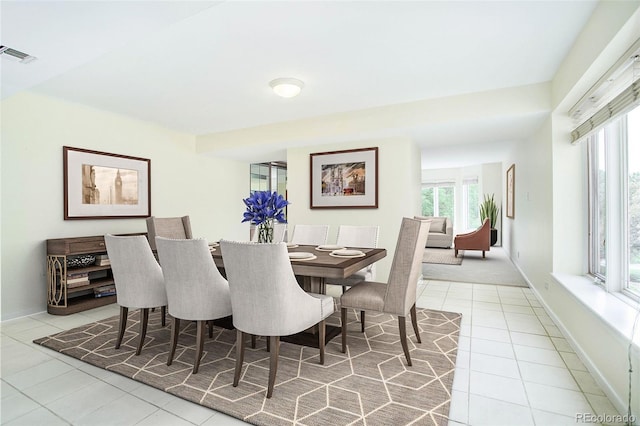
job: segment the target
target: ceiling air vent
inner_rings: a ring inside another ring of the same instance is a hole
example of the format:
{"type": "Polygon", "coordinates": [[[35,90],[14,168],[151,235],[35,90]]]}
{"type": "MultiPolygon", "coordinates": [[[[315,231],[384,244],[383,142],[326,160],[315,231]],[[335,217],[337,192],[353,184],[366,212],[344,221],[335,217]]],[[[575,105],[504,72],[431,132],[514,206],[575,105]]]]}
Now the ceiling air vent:
{"type": "Polygon", "coordinates": [[[36,57],[27,54],[17,50],[10,48],[6,46],[0,46],[0,55],[2,55],[8,59],[19,62],[23,64],[27,64],[37,59],[36,57]]]}

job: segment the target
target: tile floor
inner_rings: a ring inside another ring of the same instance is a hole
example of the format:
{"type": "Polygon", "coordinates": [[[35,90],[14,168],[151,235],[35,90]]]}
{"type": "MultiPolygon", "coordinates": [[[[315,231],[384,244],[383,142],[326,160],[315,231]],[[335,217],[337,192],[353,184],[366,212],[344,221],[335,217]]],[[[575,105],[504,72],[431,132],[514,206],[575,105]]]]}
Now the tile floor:
{"type": "MultiPolygon", "coordinates": [[[[450,426],[467,425],[576,425],[576,413],[618,414],[529,289],[525,288],[436,281],[425,281],[420,284],[418,306],[463,313],[457,365],[453,389],[450,417],[450,426]]],[[[194,425],[226,425],[245,424],[238,420],[167,394],[153,388],[62,355],[32,343],[33,339],[118,314],[117,305],[111,305],[68,316],[53,316],[42,313],[2,323],[0,331],[1,383],[0,421],[2,425],[194,425]]]]}

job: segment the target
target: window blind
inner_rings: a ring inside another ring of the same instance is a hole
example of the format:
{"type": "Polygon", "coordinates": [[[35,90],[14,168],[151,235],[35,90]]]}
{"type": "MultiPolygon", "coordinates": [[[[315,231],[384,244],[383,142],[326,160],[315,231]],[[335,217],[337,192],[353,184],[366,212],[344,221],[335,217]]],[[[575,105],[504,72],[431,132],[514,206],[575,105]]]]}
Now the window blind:
{"type": "Polygon", "coordinates": [[[612,100],[602,107],[589,118],[577,127],[571,133],[571,138],[573,144],[583,139],[593,131],[599,129],[610,120],[631,110],[640,103],[640,81],[636,81],[612,100]]]}
{"type": "Polygon", "coordinates": [[[571,134],[571,142],[576,143],[583,140],[590,134],[603,126],[609,121],[629,111],[638,104],[640,88],[640,39],[638,39],[616,63],[598,81],[569,112],[576,124],[571,134]]]}

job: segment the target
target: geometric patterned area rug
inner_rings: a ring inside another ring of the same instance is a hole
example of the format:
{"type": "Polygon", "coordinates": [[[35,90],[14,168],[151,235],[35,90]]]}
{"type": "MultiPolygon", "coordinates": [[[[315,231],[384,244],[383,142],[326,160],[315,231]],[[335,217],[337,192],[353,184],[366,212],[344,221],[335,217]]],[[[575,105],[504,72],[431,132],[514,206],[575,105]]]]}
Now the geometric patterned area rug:
{"type": "Polygon", "coordinates": [[[423,256],[423,263],[441,264],[454,265],[461,265],[463,260],[464,250],[460,250],[457,257],[455,256],[455,252],[453,249],[435,248],[425,248],[423,256]]]}
{"type": "MultiPolygon", "coordinates": [[[[416,343],[411,324],[407,324],[408,340],[413,366],[407,367],[399,339],[397,319],[391,315],[367,313],[365,334],[361,333],[355,312],[348,313],[348,352],[341,354],[340,337],[335,338],[326,345],[325,365],[318,364],[318,349],[281,342],[276,382],[272,399],[265,399],[270,359],[263,339],[259,338],[255,349],[246,344],[244,369],[238,387],[232,387],[235,362],[235,331],[215,326],[213,338],[207,338],[198,374],[192,374],[196,330],[193,323],[184,323],[172,366],[166,366],[170,334],[170,321],[162,328],[159,309],[150,313],[147,337],[141,355],[135,357],[135,349],[138,339],[138,312],[130,312],[127,331],[120,349],[114,349],[118,325],[118,315],[34,341],[38,344],[104,369],[117,373],[185,399],[257,425],[447,425],[461,315],[418,308],[417,313],[423,343],[416,343]]],[[[339,310],[327,319],[327,324],[340,325],[339,310]]]]}

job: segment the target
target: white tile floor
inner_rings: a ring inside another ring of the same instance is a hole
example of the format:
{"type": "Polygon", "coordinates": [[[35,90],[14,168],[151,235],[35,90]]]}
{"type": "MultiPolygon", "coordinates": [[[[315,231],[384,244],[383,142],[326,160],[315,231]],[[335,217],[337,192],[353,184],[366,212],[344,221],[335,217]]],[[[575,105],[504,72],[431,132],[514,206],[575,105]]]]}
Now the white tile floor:
{"type": "MultiPolygon", "coordinates": [[[[530,290],[525,288],[436,281],[428,281],[420,284],[418,307],[429,308],[463,313],[462,325],[450,416],[450,426],[465,425],[576,425],[576,413],[617,414],[614,408],[562,336],[530,290]]],[[[224,425],[245,424],[238,420],[170,395],[147,386],[54,352],[32,343],[33,339],[118,314],[118,306],[112,305],[69,316],[53,316],[43,313],[2,323],[0,332],[1,382],[1,425],[155,425],[224,425]]]]}

